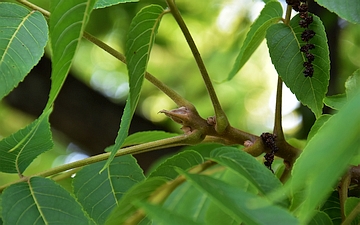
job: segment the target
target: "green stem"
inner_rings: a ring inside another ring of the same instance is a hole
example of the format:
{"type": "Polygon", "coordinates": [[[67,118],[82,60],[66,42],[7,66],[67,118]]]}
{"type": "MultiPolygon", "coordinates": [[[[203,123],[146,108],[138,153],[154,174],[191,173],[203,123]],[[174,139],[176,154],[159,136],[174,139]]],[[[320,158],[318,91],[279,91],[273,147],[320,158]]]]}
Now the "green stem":
{"type": "MultiPolygon", "coordinates": [[[[283,83],[281,78],[279,75],[278,79],[277,88],[276,100],[275,115],[274,127],[273,134],[275,134],[277,136],[277,140],[282,141],[284,140],[284,135],[282,125],[282,83],[283,83]]],[[[287,8],[285,17],[284,24],[288,25],[290,21],[292,7],[288,5],[287,8]]]]}
{"type": "MultiPolygon", "coordinates": [[[[121,149],[116,153],[115,157],[121,156],[129,154],[137,154],[149,151],[157,150],[170,147],[186,145],[195,143],[203,140],[198,137],[201,136],[197,133],[193,133],[189,135],[182,135],[165,139],[155,141],[137,145],[121,149]]],[[[16,183],[28,181],[31,177],[37,176],[46,177],[61,173],[61,172],[81,167],[108,159],[111,153],[111,152],[96,155],[88,158],[63,165],[29,176],[23,177],[20,179],[10,183],[0,186],[0,193],[8,186],[16,183]]]]}
{"type": "Polygon", "coordinates": [[[276,97],[275,116],[274,126],[273,133],[274,134],[277,136],[277,140],[284,140],[284,135],[282,127],[282,80],[280,76],[278,76],[277,91],[276,97]]]}
{"type": "Polygon", "coordinates": [[[341,211],[341,215],[342,221],[344,221],[346,220],[345,211],[345,203],[348,197],[348,191],[351,180],[351,175],[350,171],[347,171],[345,175],[342,178],[340,182],[340,184],[338,188],[339,198],[341,211]]]}
{"type": "Polygon", "coordinates": [[[199,69],[205,84],[214,108],[216,119],[216,128],[217,132],[221,133],[228,127],[229,123],[225,113],[221,107],[220,103],[218,99],[214,88],[203,61],[196,45],[183,19],[174,1],[175,0],[166,0],[167,3],[173,16],[177,22],[180,28],[183,33],[188,44],[191,50],[199,69]]]}
{"type": "Polygon", "coordinates": [[[45,17],[49,18],[50,16],[50,12],[30,2],[26,0],[16,0],[20,3],[34,10],[38,11],[44,15],[45,17]]]}
{"type": "Polygon", "coordinates": [[[360,214],[360,204],[359,202],[356,206],[346,218],[341,225],[351,225],[353,220],[360,214]]]}
{"type": "MultiPolygon", "coordinates": [[[[160,90],[176,103],[179,107],[184,106],[190,109],[195,109],[195,108],[192,103],[189,102],[176,92],[170,88],[148,72],[146,72],[145,75],[145,79],[146,79],[160,90]]],[[[126,64],[126,59],[124,55],[119,52],[97,38],[86,32],[84,32],[83,37],[85,38],[99,47],[117,59],[125,64],[126,64]]]]}

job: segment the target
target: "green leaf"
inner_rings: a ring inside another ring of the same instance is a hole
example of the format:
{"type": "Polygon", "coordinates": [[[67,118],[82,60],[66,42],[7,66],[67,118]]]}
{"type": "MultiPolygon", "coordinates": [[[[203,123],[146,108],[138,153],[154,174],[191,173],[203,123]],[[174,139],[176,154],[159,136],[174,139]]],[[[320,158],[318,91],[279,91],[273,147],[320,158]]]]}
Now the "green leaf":
{"type": "Polygon", "coordinates": [[[216,225],[220,224],[233,225],[238,225],[239,223],[233,218],[227,214],[215,203],[211,201],[208,207],[208,209],[206,213],[206,220],[205,220],[207,225],[216,225]]]}
{"type": "Polygon", "coordinates": [[[191,185],[189,183],[185,182],[175,189],[168,197],[162,206],[167,209],[188,217],[195,221],[199,222],[203,222],[205,220],[205,216],[210,202],[206,195],[191,185]]]}
{"type": "Polygon", "coordinates": [[[360,198],[352,197],[348,197],[345,203],[345,216],[348,217],[350,213],[352,213],[353,210],[358,210],[354,213],[357,213],[357,215],[354,219],[351,224],[359,224],[360,222],[360,198]]]}
{"type": "Polygon", "coordinates": [[[0,171],[8,173],[15,173],[22,174],[24,171],[35,158],[42,153],[49,150],[53,147],[52,137],[50,129],[50,125],[48,121],[51,110],[47,111],[49,112],[43,114],[36,120],[30,124],[26,127],[20,130],[8,137],[0,141],[0,171]]]}
{"type": "Polygon", "coordinates": [[[300,51],[300,47],[305,44],[301,39],[301,34],[304,29],[299,26],[298,23],[300,19],[298,14],[290,21],[290,27],[283,24],[277,24],[273,25],[268,29],[266,37],[272,62],[274,65],[278,73],[284,82],[296,96],[299,101],[310,108],[318,118],[322,113],[323,101],[329,82],[330,61],[326,35],[323,24],[317,16],[313,15],[313,22],[309,27],[309,29],[314,30],[316,34],[310,41],[316,47],[310,51],[315,56],[315,60],[312,63],[314,67],[314,72],[313,77],[305,77],[303,73],[304,69],[303,64],[306,60],[304,55],[300,51]]]}
{"type": "Polygon", "coordinates": [[[360,23],[360,6],[358,0],[340,0],[342,1],[334,0],[316,0],[317,3],[322,6],[328,9],[329,11],[334,12],[341,17],[346,20],[353,23],[360,23]]]}
{"type": "Polygon", "coordinates": [[[37,11],[32,11],[21,6],[13,3],[0,2],[0,85],[0,100],[9,93],[12,89],[18,85],[30,71],[38,62],[44,53],[44,48],[48,39],[48,33],[47,22],[41,13],[37,11]]]}
{"type": "Polygon", "coordinates": [[[333,225],[333,223],[330,217],[325,213],[321,211],[317,211],[317,213],[315,215],[311,220],[308,225],[333,225]]]}
{"type": "Polygon", "coordinates": [[[210,159],[218,163],[231,169],[235,172],[244,177],[255,187],[263,194],[268,194],[282,186],[281,182],[274,176],[269,169],[262,165],[252,156],[245,152],[233,147],[221,147],[212,151],[209,159],[210,159]]]}
{"type": "Polygon", "coordinates": [[[190,218],[180,215],[173,211],[168,210],[160,206],[149,204],[144,201],[138,201],[140,202],[136,202],[136,205],[142,208],[150,218],[152,218],[154,223],[161,225],[169,225],[167,224],[176,225],[185,225],[183,224],[190,225],[198,225],[202,223],[197,223],[190,219],[190,218]]]}
{"type": "Polygon", "coordinates": [[[159,24],[164,13],[164,9],[160,6],[156,5],[149,5],[151,6],[144,7],[135,17],[131,22],[126,44],[126,55],[130,90],[122,117],[119,131],[114,144],[109,150],[111,154],[104,167],[105,168],[110,164],[118,150],[119,150],[128,134],[128,130],[139,99],[140,94],[152,46],[153,45],[159,24]]]}
{"type": "Polygon", "coordinates": [[[346,94],[337,94],[339,95],[327,96],[325,97],[323,101],[325,105],[333,109],[338,110],[346,103],[347,99],[347,98],[346,94]]]}
{"type": "Polygon", "coordinates": [[[122,3],[133,2],[137,2],[140,0],[97,0],[97,1],[94,6],[94,9],[101,8],[103,8],[111,6],[122,3]]]}
{"type": "Polygon", "coordinates": [[[186,146],[181,149],[186,150],[192,150],[197,152],[202,155],[203,158],[208,157],[209,157],[212,150],[223,146],[223,144],[215,143],[199,143],[201,144],[186,146]]]}
{"type": "Polygon", "coordinates": [[[311,129],[308,135],[307,140],[308,141],[315,135],[317,134],[319,129],[327,122],[329,118],[331,118],[332,115],[326,114],[321,115],[319,118],[317,118],[315,122],[311,128],[311,129]]]}
{"type": "Polygon", "coordinates": [[[74,0],[70,1],[66,0],[52,0],[50,3],[50,10],[51,14],[49,24],[50,37],[51,41],[52,61],[52,72],[51,79],[52,81],[50,93],[46,108],[50,108],[55,100],[66,78],[69,71],[76,51],[94,4],[96,0],[74,0]]]}
{"type": "Polygon", "coordinates": [[[5,224],[65,224],[69,225],[74,224],[74,225],[83,224],[92,224],[82,209],[79,203],[65,190],[53,181],[49,179],[38,177],[33,177],[26,183],[18,183],[10,186],[2,193],[3,220],[5,224]]]}
{"type": "Polygon", "coordinates": [[[179,135],[175,133],[170,133],[162,131],[142,131],[144,132],[139,132],[129,135],[125,140],[123,144],[123,147],[126,146],[136,145],[159,140],[174,137],[179,135]]]}
{"type": "Polygon", "coordinates": [[[283,12],[282,7],[280,3],[276,1],[269,1],[265,6],[258,17],[251,26],[238,55],[233,68],[228,77],[228,80],[232,79],[237,73],[241,69],[261,43],[265,37],[266,31],[270,26],[277,23],[282,17],[283,12]]]}
{"type": "Polygon", "coordinates": [[[264,198],[261,198],[253,194],[246,192],[239,188],[230,185],[224,182],[208,176],[192,174],[185,174],[183,174],[188,181],[205,193],[220,207],[228,214],[232,216],[238,223],[253,224],[279,224],[279,220],[283,224],[299,224],[296,218],[291,215],[284,209],[277,206],[273,205],[264,198]]]}
{"type": "Polygon", "coordinates": [[[297,211],[303,223],[306,223],[312,216],[313,211],[324,199],[332,190],[334,186],[338,182],[338,178],[342,176],[344,172],[348,167],[352,159],[359,149],[360,143],[359,135],[360,131],[360,117],[358,112],[360,111],[360,91],[351,100],[340,109],[338,113],[334,115],[319,129],[317,133],[308,143],[304,150],[295,163],[293,169],[291,182],[289,182],[292,192],[303,191],[304,193],[303,202],[297,211]],[[308,171],[311,167],[311,172],[308,171]]]}
{"type": "Polygon", "coordinates": [[[324,204],[322,206],[320,210],[325,213],[329,216],[331,220],[334,225],[339,225],[342,223],[341,212],[341,207],[339,197],[339,192],[336,190],[331,193],[331,194],[326,200],[324,204]]]}
{"type": "Polygon", "coordinates": [[[122,224],[138,209],[133,203],[141,200],[145,200],[159,187],[167,182],[167,180],[163,178],[157,177],[153,177],[155,178],[150,178],[140,182],[131,187],[119,201],[117,206],[111,213],[106,221],[105,225],[113,225],[122,224]]]}
{"type": "MultiPolygon", "coordinates": [[[[209,216],[209,212],[208,212],[210,205],[214,210],[214,208],[218,209],[217,205],[212,205],[211,201],[204,192],[202,192],[187,182],[185,182],[175,189],[168,197],[164,203],[163,207],[176,213],[187,217],[197,222],[201,223],[205,222],[208,224],[207,220],[209,216]]],[[[248,182],[238,175],[230,170],[226,169],[224,170],[222,166],[218,165],[211,168],[216,171],[218,166],[218,172],[211,175],[215,178],[232,184],[244,190],[248,191],[249,187],[248,182]]],[[[222,219],[229,218],[230,216],[222,211],[222,219]]]]}
{"type": "Polygon", "coordinates": [[[188,169],[196,165],[200,164],[204,162],[204,160],[200,154],[194,151],[189,150],[191,151],[185,151],[181,152],[174,156],[169,158],[153,171],[149,176],[150,177],[160,176],[166,178],[170,180],[176,178],[178,175],[177,171],[173,168],[180,168],[184,170],[188,169]]]}
{"type": "Polygon", "coordinates": [[[104,224],[108,216],[112,210],[117,204],[119,199],[123,196],[125,192],[135,184],[145,179],[141,168],[138,165],[133,157],[129,155],[115,158],[107,169],[102,173],[98,172],[103,168],[105,161],[96,163],[86,166],[77,173],[73,181],[74,193],[78,200],[90,217],[97,224],[104,224]]]}
{"type": "Polygon", "coordinates": [[[346,93],[347,97],[350,98],[355,94],[357,93],[357,92],[360,88],[360,69],[358,69],[349,77],[345,83],[346,93]]]}

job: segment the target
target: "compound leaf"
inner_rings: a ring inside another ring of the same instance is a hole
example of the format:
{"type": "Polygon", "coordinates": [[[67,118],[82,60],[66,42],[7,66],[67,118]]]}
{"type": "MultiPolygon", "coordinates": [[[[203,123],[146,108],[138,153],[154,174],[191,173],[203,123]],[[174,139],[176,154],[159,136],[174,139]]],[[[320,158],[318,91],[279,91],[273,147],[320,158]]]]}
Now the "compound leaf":
{"type": "Polygon", "coordinates": [[[48,39],[48,33],[47,22],[41,13],[37,11],[32,11],[21,6],[13,3],[0,2],[0,85],[0,100],[21,82],[34,66],[38,63],[44,52],[44,48],[48,39]]]}

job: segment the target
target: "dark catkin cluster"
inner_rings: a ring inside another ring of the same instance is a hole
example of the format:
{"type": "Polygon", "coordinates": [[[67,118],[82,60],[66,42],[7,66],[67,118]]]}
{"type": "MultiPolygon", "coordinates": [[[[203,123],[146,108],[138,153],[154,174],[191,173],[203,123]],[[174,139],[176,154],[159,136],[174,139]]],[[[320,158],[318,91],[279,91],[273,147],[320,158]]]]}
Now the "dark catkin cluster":
{"type": "Polygon", "coordinates": [[[315,36],[315,32],[307,27],[313,22],[313,18],[308,12],[308,5],[306,0],[286,0],[287,4],[292,6],[292,7],[295,11],[299,12],[300,19],[299,23],[300,27],[304,28],[304,30],[301,35],[301,39],[306,43],[305,45],[301,46],[300,51],[303,52],[307,60],[307,61],[303,63],[304,69],[303,74],[304,72],[305,77],[312,77],[314,72],[313,64],[312,63],[314,60],[314,56],[310,51],[310,50],[315,48],[314,44],[309,43],[310,39],[314,37],[315,36]]]}
{"type": "Polygon", "coordinates": [[[270,148],[270,152],[266,153],[264,157],[265,159],[264,165],[268,168],[273,172],[271,166],[274,160],[275,154],[278,150],[278,146],[277,148],[275,141],[276,139],[276,135],[269,133],[262,133],[260,137],[261,137],[262,140],[266,147],[270,148]]]}

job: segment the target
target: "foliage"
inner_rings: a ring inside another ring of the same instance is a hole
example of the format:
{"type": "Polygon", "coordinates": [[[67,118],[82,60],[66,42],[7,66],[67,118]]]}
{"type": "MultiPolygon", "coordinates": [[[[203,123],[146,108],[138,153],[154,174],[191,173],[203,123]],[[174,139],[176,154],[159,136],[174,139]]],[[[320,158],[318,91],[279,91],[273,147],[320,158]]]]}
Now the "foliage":
{"type": "MultiPolygon", "coordinates": [[[[167,8],[154,4],[144,6],[136,15],[130,24],[126,40],[125,55],[84,31],[93,10],[133,1],[57,0],[51,1],[50,12],[26,1],[18,0],[19,4],[0,2],[0,93],[2,98],[20,83],[42,56],[48,37],[52,62],[51,88],[47,104],[41,116],[26,127],[0,141],[0,172],[19,174],[19,179],[1,187],[0,223],[7,224],[196,224],[218,224],[225,221],[229,224],[292,224],[337,224],[339,213],[346,224],[359,222],[359,198],[348,198],[351,178],[358,179],[358,173],[354,166],[360,165],[359,137],[360,110],[359,69],[346,81],[344,94],[335,96],[325,96],[330,76],[330,59],[325,29],[320,18],[303,11],[291,18],[291,6],[287,6],[285,18],[281,18],[283,10],[278,0],[265,1],[265,6],[247,34],[228,79],[232,79],[245,64],[265,38],[273,64],[279,76],[273,134],[265,133],[258,136],[233,127],[221,105],[195,42],[174,0],[166,0],[167,8]],[[105,153],[28,176],[23,176],[24,172],[36,157],[53,147],[49,118],[55,100],[68,74],[82,36],[127,65],[129,80],[129,92],[115,144],[107,148],[105,153]],[[200,116],[195,106],[172,89],[147,72],[152,48],[164,14],[171,14],[183,33],[198,66],[212,105],[215,116],[205,119],[200,116]],[[128,136],[128,131],[145,79],[157,87],[178,105],[177,109],[159,111],[182,125],[183,135],[155,131],[143,132],[128,136]],[[282,81],[288,86],[302,104],[308,106],[318,119],[310,132],[305,149],[301,150],[288,143],[283,133],[281,122],[281,107],[282,81]],[[165,160],[146,177],[131,154],[188,144],[187,149],[165,160]],[[65,188],[59,184],[61,175],[72,181],[72,188],[65,188]],[[333,115],[322,114],[323,103],[338,111],[333,115]],[[284,160],[284,167],[271,168],[275,156],[284,160]],[[265,167],[255,157],[265,155],[265,167]],[[334,198],[333,193],[338,185],[339,198],[334,198]],[[198,145],[202,143],[217,143],[217,145],[198,145]],[[337,213],[331,212],[330,208],[337,209],[337,213]],[[280,180],[273,174],[281,174],[280,180]],[[309,68],[315,69],[310,74],[309,68]]],[[[360,23],[358,3],[348,0],[345,6],[334,1],[318,2],[353,23],[360,23]]],[[[307,3],[298,3],[305,8],[307,3]]]]}

